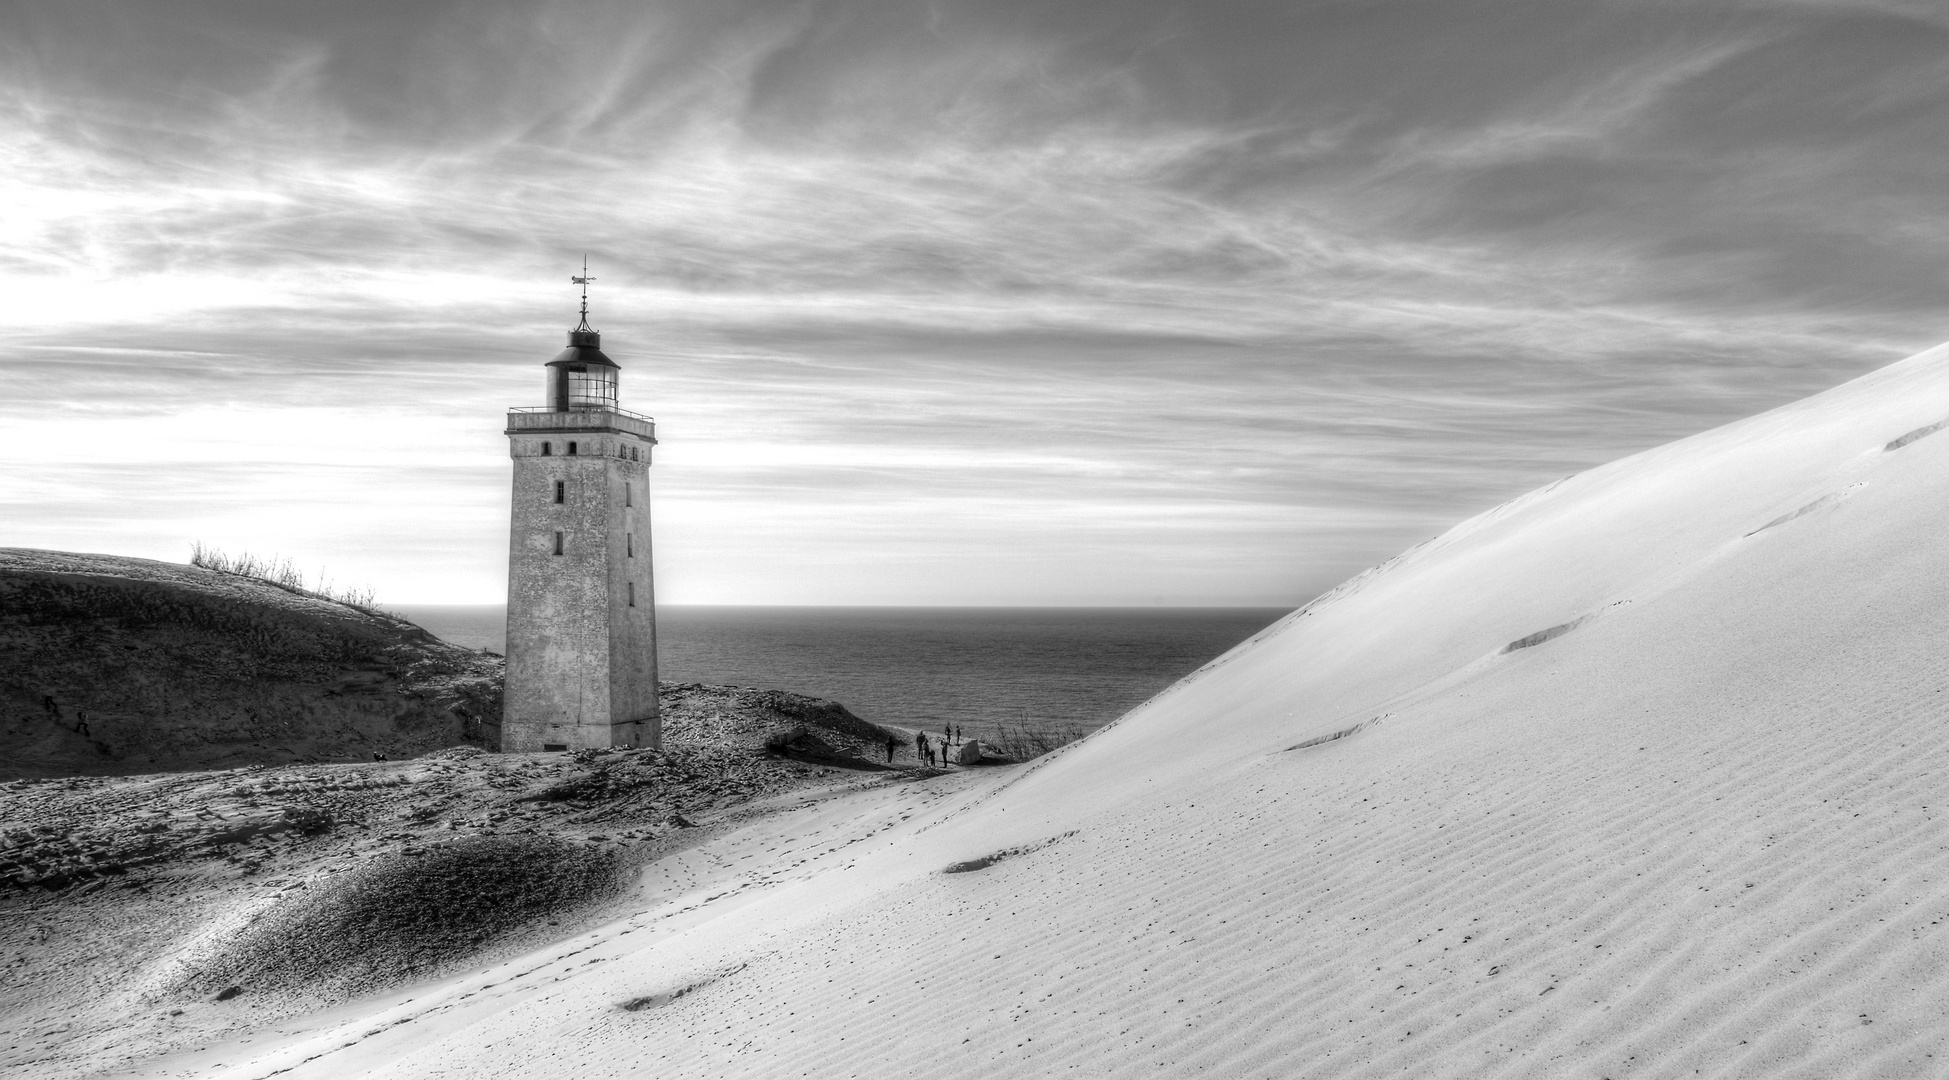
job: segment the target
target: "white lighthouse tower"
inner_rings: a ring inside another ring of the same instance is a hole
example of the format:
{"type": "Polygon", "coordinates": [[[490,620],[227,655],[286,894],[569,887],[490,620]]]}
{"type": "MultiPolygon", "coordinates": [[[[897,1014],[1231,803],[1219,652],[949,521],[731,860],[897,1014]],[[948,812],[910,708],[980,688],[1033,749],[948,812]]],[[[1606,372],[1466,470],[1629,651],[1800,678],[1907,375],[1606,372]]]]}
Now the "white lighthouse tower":
{"type": "Polygon", "coordinates": [[[661,745],[647,476],[655,438],[654,419],[618,408],[619,366],[601,351],[599,333],[588,326],[586,263],[583,275],[570,280],[582,286],[581,323],[568,334],[568,347],[547,364],[547,406],[510,409],[507,418],[513,473],[502,751],[522,752],[661,745]]]}

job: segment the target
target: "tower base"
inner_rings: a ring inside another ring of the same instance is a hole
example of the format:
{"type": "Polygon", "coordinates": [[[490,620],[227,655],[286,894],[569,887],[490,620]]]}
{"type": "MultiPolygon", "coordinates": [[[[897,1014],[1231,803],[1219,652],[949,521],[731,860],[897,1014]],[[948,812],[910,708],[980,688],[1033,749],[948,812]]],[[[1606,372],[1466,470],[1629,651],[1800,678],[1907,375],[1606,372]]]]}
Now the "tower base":
{"type": "Polygon", "coordinates": [[[660,721],[657,717],[612,724],[580,724],[564,722],[504,721],[501,731],[501,752],[558,752],[597,748],[656,748],[660,746],[660,721]]]}

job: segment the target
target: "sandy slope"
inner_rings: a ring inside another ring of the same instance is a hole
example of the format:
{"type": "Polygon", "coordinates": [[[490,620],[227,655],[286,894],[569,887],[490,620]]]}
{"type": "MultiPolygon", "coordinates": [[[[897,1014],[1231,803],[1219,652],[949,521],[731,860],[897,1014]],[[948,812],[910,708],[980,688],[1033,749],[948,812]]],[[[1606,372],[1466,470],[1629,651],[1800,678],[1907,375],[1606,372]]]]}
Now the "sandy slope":
{"type": "Polygon", "coordinates": [[[906,789],[827,804],[830,829],[752,837],[737,888],[703,888],[521,965],[527,976],[473,975],[318,1023],[271,1049],[232,1044],[168,1066],[180,1074],[407,1077],[1188,1075],[1251,1076],[1949,1076],[1949,605],[1949,435],[1888,444],[1949,417],[1949,348],[1924,354],[1806,401],[1578,475],[1480,516],[1333,592],[1077,746],[995,783],[895,805],[906,789]]]}

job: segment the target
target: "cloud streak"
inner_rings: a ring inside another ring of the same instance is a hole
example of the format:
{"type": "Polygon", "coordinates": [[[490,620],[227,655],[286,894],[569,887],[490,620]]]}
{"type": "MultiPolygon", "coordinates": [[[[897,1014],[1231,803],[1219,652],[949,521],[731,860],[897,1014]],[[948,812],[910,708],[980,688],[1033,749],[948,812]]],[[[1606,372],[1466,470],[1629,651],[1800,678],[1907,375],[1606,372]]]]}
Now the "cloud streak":
{"type": "Polygon", "coordinates": [[[346,563],[398,601],[491,600],[499,589],[505,475],[497,410],[533,400],[570,308],[559,281],[586,249],[597,268],[597,319],[624,368],[626,405],[659,415],[658,540],[665,599],[794,602],[1295,602],[1457,518],[1559,475],[1800,396],[1935,342],[1949,260],[1933,150],[1949,132],[1948,24],[1925,5],[1728,0],[1225,3],[854,3],[703,5],[24,4],[0,25],[0,284],[15,301],[0,314],[0,453],[9,541],[179,557],[191,538],[346,563]]]}

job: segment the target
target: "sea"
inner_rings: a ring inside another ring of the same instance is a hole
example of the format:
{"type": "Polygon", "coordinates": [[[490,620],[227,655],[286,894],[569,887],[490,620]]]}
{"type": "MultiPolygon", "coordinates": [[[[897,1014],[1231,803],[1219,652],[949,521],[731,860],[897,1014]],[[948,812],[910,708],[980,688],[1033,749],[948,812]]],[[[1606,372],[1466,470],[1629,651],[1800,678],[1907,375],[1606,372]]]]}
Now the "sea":
{"type": "MultiPolygon", "coordinates": [[[[1288,608],[1189,608],[789,607],[660,605],[657,612],[660,678],[667,682],[701,682],[784,690],[835,700],[869,721],[912,728],[962,727],[969,737],[981,737],[1005,725],[1049,733],[1081,734],[1102,726],[1283,616],[1288,608]]],[[[405,606],[392,609],[455,645],[505,651],[505,606],[405,606]]]]}

